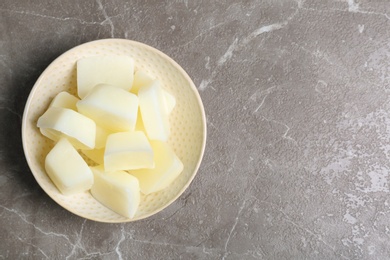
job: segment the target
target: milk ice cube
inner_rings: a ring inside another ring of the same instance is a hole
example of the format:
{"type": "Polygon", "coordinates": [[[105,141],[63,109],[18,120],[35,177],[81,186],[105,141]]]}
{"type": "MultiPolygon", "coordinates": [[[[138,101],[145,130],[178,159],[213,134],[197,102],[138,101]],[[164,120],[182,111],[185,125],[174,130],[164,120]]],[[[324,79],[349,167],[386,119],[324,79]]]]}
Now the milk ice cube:
{"type": "Polygon", "coordinates": [[[132,88],[130,90],[131,93],[137,94],[140,88],[144,86],[148,85],[152,83],[154,79],[147,74],[141,70],[139,70],[135,72],[134,77],[132,88]]]}
{"type": "Polygon", "coordinates": [[[95,147],[96,125],[94,121],[87,117],[73,110],[67,108],[53,107],[49,107],[47,111],[38,119],[37,125],[40,129],[41,133],[54,141],[58,141],[60,138],[65,137],[78,149],[92,149],[95,147]]]}
{"type": "MultiPolygon", "coordinates": [[[[174,96],[169,93],[165,91],[164,90],[164,94],[167,102],[166,103],[166,110],[168,115],[171,113],[176,104],[176,100],[175,100],[174,96]]],[[[138,111],[136,124],[135,126],[135,130],[137,131],[141,131],[146,132],[142,118],[142,116],[140,110],[140,108],[138,111]]]]}
{"type": "Polygon", "coordinates": [[[141,87],[138,93],[139,103],[142,119],[147,135],[150,140],[156,140],[167,141],[169,136],[170,132],[169,118],[166,112],[166,103],[164,93],[159,81],[153,81],[152,83],[146,86],[141,87]]]}
{"type": "Polygon", "coordinates": [[[127,170],[145,168],[150,168],[154,167],[154,159],[153,151],[147,138],[143,132],[139,131],[132,132],[121,132],[112,134],[108,136],[104,156],[104,163],[105,171],[127,170]]]}
{"type": "Polygon", "coordinates": [[[140,201],[139,183],[137,179],[126,172],[122,171],[105,172],[103,166],[99,166],[95,167],[91,167],[94,177],[94,183],[91,189],[91,193],[94,198],[102,204],[113,211],[121,215],[129,218],[133,218],[138,208],[140,201]]]}
{"type": "Polygon", "coordinates": [[[82,100],[78,101],[77,106],[79,112],[84,115],[94,120],[96,124],[108,130],[113,132],[134,130],[137,118],[138,104],[138,97],[135,95],[123,89],[109,85],[102,84],[97,86],[82,100]]]}
{"type": "MultiPolygon", "coordinates": [[[[142,87],[152,84],[155,80],[147,74],[141,70],[137,70],[134,76],[134,78],[133,85],[130,91],[131,92],[135,94],[138,94],[139,89],[142,87]]],[[[170,114],[175,106],[176,105],[176,101],[174,96],[170,93],[167,90],[163,89],[163,93],[165,100],[165,107],[167,114],[170,114]]]]}
{"type": "Polygon", "coordinates": [[[169,186],[179,175],[183,170],[184,167],[182,162],[177,156],[172,149],[167,143],[160,141],[150,141],[154,154],[155,167],[152,169],[146,169],[132,170],[128,172],[136,177],[139,181],[141,192],[146,195],[155,192],[162,190],[169,186]]]}
{"type": "Polygon", "coordinates": [[[92,186],[94,178],[91,170],[74,147],[70,143],[66,138],[61,138],[48,154],[45,159],[45,168],[48,175],[58,189],[65,195],[75,194],[89,190],[92,186]]]}
{"type": "Polygon", "coordinates": [[[59,107],[71,109],[75,111],[77,111],[77,109],[76,104],[79,100],[80,99],[72,95],[67,92],[63,91],[63,92],[58,93],[51,102],[50,107],[59,107]]]}

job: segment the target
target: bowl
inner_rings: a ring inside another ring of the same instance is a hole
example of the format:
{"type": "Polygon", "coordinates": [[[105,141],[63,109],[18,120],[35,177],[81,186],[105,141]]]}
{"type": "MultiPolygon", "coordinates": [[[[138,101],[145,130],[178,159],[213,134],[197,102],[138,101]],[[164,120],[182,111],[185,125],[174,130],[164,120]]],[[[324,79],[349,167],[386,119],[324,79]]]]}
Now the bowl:
{"type": "Polygon", "coordinates": [[[186,190],[198,171],[204,152],[206,140],[206,122],[204,108],[198,92],[193,82],[184,70],[172,59],[157,49],[141,43],[124,39],[104,39],[85,43],[69,50],[53,61],[43,72],[33,87],[26,103],[22,123],[22,137],[24,153],[31,171],[39,185],[54,201],[67,210],[81,217],[99,222],[116,223],[134,221],[149,217],[159,212],[172,203],[186,190]],[[171,133],[168,142],[182,161],[185,169],[174,182],[167,188],[159,192],[153,193],[147,196],[141,195],[141,201],[137,212],[134,218],[130,219],[117,214],[96,201],[89,192],[68,196],[62,195],[49,178],[44,169],[44,159],[55,143],[43,136],[36,125],[38,118],[44,113],[54,96],[63,90],[77,96],[76,85],[76,63],[79,59],[90,56],[103,56],[105,55],[129,55],[135,60],[135,68],[142,70],[154,78],[159,79],[163,87],[173,94],[176,98],[176,106],[170,115],[171,133]]]}

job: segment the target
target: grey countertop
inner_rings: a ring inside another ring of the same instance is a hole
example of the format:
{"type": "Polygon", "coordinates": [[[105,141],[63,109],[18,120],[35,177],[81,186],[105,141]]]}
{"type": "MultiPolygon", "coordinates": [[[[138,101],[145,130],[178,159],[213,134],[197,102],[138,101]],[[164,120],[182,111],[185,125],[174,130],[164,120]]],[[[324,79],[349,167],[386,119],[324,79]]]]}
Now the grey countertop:
{"type": "Polygon", "coordinates": [[[390,259],[390,186],[390,4],[385,1],[353,0],[318,0],[174,1],[134,1],[106,0],[86,1],[0,0],[0,259],[351,259],[390,259]],[[166,53],[179,63],[193,79],[204,102],[207,117],[208,139],[205,155],[198,174],[186,192],[173,204],[158,214],[145,220],[123,224],[106,224],[85,220],[66,211],[49,198],[37,184],[25,162],[21,141],[21,117],[28,94],[39,75],[55,58],[72,47],[91,40],[111,37],[132,39],[148,44],[166,53]]]}

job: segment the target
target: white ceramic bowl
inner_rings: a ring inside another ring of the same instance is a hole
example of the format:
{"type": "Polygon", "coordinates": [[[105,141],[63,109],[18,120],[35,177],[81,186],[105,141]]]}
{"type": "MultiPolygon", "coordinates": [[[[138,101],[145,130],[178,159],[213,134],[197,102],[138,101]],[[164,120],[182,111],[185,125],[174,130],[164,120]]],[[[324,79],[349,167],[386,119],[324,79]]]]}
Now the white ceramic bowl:
{"type": "Polygon", "coordinates": [[[51,63],[39,78],[32,89],[24,110],[22,128],[22,135],[24,152],[31,171],[38,183],[49,196],[60,205],[69,211],[84,218],[102,222],[127,222],[146,218],[162,210],[178,198],[190,184],[197,172],[203,156],[206,140],[206,122],[204,108],[198,92],[193,82],[184,70],[174,61],[163,53],[149,46],[138,42],[122,39],[105,39],[90,42],[80,45],[66,52],[51,63]],[[135,60],[136,69],[140,69],[161,81],[162,85],[176,97],[177,103],[170,117],[171,131],[169,142],[184,165],[184,170],[176,180],[167,188],[159,192],[141,197],[141,203],[135,217],[131,219],[121,216],[108,209],[95,200],[89,192],[70,196],[63,196],[57,189],[46,174],[44,167],[44,159],[55,143],[41,135],[36,125],[38,117],[43,114],[54,96],[61,91],[67,91],[77,96],[76,85],[76,61],[84,57],[100,55],[129,55],[135,60]]]}

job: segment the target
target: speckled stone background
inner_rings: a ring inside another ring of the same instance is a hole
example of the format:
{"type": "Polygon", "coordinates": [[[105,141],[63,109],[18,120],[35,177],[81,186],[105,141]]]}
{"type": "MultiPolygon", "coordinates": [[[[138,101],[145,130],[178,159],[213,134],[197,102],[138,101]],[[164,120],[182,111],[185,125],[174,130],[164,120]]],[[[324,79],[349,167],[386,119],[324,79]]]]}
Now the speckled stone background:
{"type": "Polygon", "coordinates": [[[390,147],[390,1],[332,0],[160,1],[142,1],[98,0],[94,1],[0,0],[0,259],[390,259],[390,195],[389,191],[390,147]],[[21,145],[21,117],[28,94],[38,76],[58,55],[79,44],[96,39],[111,37],[132,39],[148,44],[166,53],[178,62],[193,79],[204,102],[208,124],[208,139],[206,153],[198,174],[188,190],[171,206],[149,219],[127,224],[104,224],[85,220],[68,212],[53,202],[39,187],[28,168],[21,145]]]}

